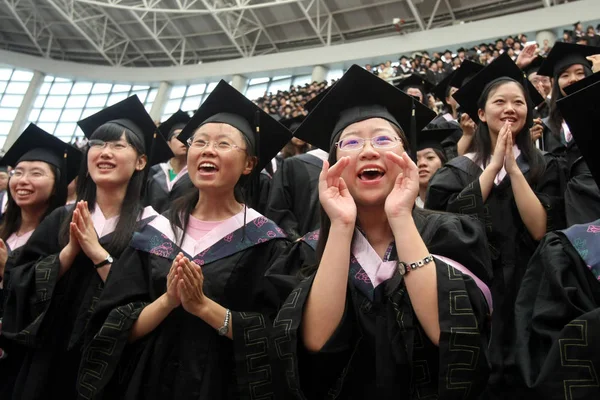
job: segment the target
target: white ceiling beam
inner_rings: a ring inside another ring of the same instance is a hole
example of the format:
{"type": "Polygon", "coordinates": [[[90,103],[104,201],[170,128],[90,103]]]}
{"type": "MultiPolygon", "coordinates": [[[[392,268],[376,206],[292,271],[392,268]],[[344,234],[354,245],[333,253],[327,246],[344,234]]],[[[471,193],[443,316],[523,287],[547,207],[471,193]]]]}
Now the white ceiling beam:
{"type": "Polygon", "coordinates": [[[429,20],[427,24],[426,30],[428,30],[430,29],[436,14],[439,6],[441,2],[441,0],[437,0],[435,4],[431,14],[429,20]]]}
{"type": "Polygon", "coordinates": [[[29,1],[17,0],[3,0],[6,7],[16,21],[21,27],[27,36],[38,51],[42,57],[46,57],[47,53],[47,49],[51,46],[52,41],[48,39],[50,31],[43,24],[36,12],[35,7],[29,1]],[[42,35],[45,30],[47,43],[46,50],[44,50],[39,42],[43,42],[42,35]]]}
{"type": "MultiPolygon", "coordinates": [[[[160,32],[163,28],[156,30],[157,26],[156,21],[153,21],[152,26],[148,26],[145,20],[135,11],[130,10],[130,14],[139,24],[150,36],[164,53],[167,55],[174,65],[179,65],[178,60],[173,56],[172,51],[168,49],[163,42],[159,39],[160,32]]],[[[154,17],[154,14],[151,14],[151,17],[154,17]]]]}
{"type": "MultiPolygon", "coordinates": [[[[122,4],[118,3],[113,0],[72,0],[83,4],[106,7],[124,10],[162,13],[183,14],[201,14],[212,15],[210,8],[194,8],[190,6],[198,2],[197,1],[189,2],[188,7],[183,7],[182,1],[174,3],[179,7],[174,8],[166,6],[161,7],[157,6],[163,1],[159,0],[151,3],[147,0],[142,0],[136,3],[122,4]]],[[[272,0],[251,5],[249,0],[234,6],[219,7],[219,12],[238,11],[265,8],[270,8],[283,5],[296,3],[300,0],[272,0]]]]}
{"type": "Polygon", "coordinates": [[[412,14],[415,19],[421,30],[425,30],[425,25],[422,18],[420,13],[413,2],[413,0],[406,0],[407,3],[412,14]]]}

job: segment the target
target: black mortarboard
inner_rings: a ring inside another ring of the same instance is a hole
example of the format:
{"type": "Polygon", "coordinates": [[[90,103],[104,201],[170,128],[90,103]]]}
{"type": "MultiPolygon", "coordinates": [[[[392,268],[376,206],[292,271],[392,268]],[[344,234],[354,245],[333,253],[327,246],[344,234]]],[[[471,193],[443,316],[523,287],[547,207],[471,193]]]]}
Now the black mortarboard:
{"type": "Polygon", "coordinates": [[[457,73],[457,70],[454,70],[443,79],[440,83],[435,86],[432,92],[433,92],[435,96],[439,99],[445,104],[446,104],[446,93],[451,81],[456,73],[457,73]]]}
{"type": "Polygon", "coordinates": [[[480,64],[467,60],[465,60],[457,70],[453,77],[449,83],[449,85],[457,88],[461,88],[465,84],[467,80],[475,75],[482,70],[484,66],[480,64]]]}
{"type": "Polygon", "coordinates": [[[445,50],[444,50],[443,54],[445,55],[447,53],[451,53],[452,55],[452,51],[448,49],[447,49],[445,50]]]}
{"type": "Polygon", "coordinates": [[[600,188],[600,160],[597,155],[597,149],[600,148],[600,135],[597,134],[597,128],[600,124],[600,115],[597,109],[597,100],[600,95],[600,81],[561,99],[557,101],[557,105],[563,117],[568,125],[577,145],[591,172],[599,188],[600,188]]]}
{"type": "Polygon", "coordinates": [[[443,151],[442,142],[457,130],[453,128],[453,129],[444,128],[442,129],[438,128],[436,129],[426,129],[421,131],[417,136],[417,151],[419,151],[427,148],[431,148],[443,151]]]}
{"type": "Polygon", "coordinates": [[[287,128],[293,133],[300,125],[306,117],[303,115],[299,115],[297,116],[292,118],[284,119],[280,120],[279,122],[287,128]]]}
{"type": "Polygon", "coordinates": [[[324,150],[329,151],[339,133],[351,124],[372,118],[384,118],[407,133],[410,147],[416,147],[416,133],[426,126],[436,115],[433,111],[383,80],[373,75],[358,65],[353,65],[331,89],[306,118],[299,128],[295,131],[295,136],[324,150]],[[411,135],[413,139],[411,144],[411,135]]]}
{"type": "Polygon", "coordinates": [[[419,75],[413,73],[406,78],[399,81],[396,85],[397,87],[406,92],[407,88],[416,88],[420,89],[423,93],[424,98],[423,101],[425,101],[425,97],[427,93],[430,93],[433,89],[433,84],[419,75]]]}
{"type": "Polygon", "coordinates": [[[595,73],[566,87],[563,89],[567,95],[572,94],[589,86],[595,83],[600,81],[600,71],[599,73],[595,73]]]}
{"type": "Polygon", "coordinates": [[[457,50],[457,53],[464,52],[466,51],[465,48],[461,47],[457,50]]]}
{"type": "Polygon", "coordinates": [[[580,64],[591,68],[591,62],[586,59],[586,57],[592,55],[600,53],[600,48],[592,46],[587,46],[561,42],[556,42],[552,48],[545,61],[538,71],[538,75],[548,76],[554,78],[556,78],[560,72],[573,65],[580,64]]]}
{"type": "Polygon", "coordinates": [[[172,116],[158,126],[158,131],[162,134],[165,140],[170,140],[173,135],[177,130],[181,130],[189,121],[191,119],[188,113],[181,110],[179,110],[172,115],[172,116]]]}
{"type": "Polygon", "coordinates": [[[486,86],[491,82],[500,77],[509,77],[526,86],[526,90],[529,94],[528,99],[531,108],[545,101],[533,85],[524,76],[524,74],[514,62],[507,53],[504,53],[482,70],[453,95],[462,108],[471,118],[475,122],[479,121],[477,103],[486,86]]]}
{"type": "Polygon", "coordinates": [[[258,161],[255,171],[260,172],[278,153],[293,136],[288,129],[270,116],[222,79],[194,115],[177,138],[183,143],[187,145],[187,140],[194,135],[197,129],[207,123],[224,123],[232,126],[240,131],[253,149],[258,161]]]}
{"type": "Polygon", "coordinates": [[[317,96],[312,99],[310,99],[304,106],[304,108],[307,112],[311,112],[325,96],[333,86],[331,86],[322,90],[317,96]]]}
{"type": "Polygon", "coordinates": [[[59,169],[64,179],[61,179],[63,185],[67,185],[77,176],[80,166],[82,158],[81,152],[77,149],[43,130],[34,124],[30,124],[17,139],[6,153],[3,159],[3,163],[14,168],[19,162],[26,161],[43,161],[59,169]]]}
{"type": "Polygon", "coordinates": [[[538,55],[530,64],[526,66],[523,70],[525,72],[526,76],[528,76],[533,73],[537,73],[545,60],[545,58],[541,56],[538,55]]]}
{"type": "Polygon", "coordinates": [[[165,162],[172,158],[173,154],[162,135],[157,133],[156,125],[136,95],[126,99],[104,109],[82,120],[78,121],[79,126],[89,140],[94,132],[102,125],[110,122],[128,129],[144,141],[146,154],[148,159],[146,168],[159,163],[165,162]]]}

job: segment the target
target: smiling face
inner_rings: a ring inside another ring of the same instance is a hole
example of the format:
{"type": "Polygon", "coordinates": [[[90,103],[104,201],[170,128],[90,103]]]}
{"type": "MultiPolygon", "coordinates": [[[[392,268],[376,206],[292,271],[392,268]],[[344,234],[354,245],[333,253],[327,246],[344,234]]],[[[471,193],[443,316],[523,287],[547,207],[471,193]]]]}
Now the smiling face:
{"type": "Polygon", "coordinates": [[[393,126],[386,120],[379,118],[373,118],[352,124],[345,128],[340,136],[339,141],[359,139],[365,139],[364,147],[360,150],[350,151],[343,150],[338,147],[336,151],[336,159],[346,156],[350,157],[350,163],[343,171],[342,176],[353,198],[358,206],[366,206],[383,205],[388,195],[393,188],[396,179],[401,170],[397,164],[390,162],[384,157],[385,153],[391,151],[399,155],[405,151],[399,136],[393,126]],[[380,143],[389,143],[389,139],[393,139],[396,145],[392,148],[387,149],[373,148],[370,138],[380,138],[380,143]]]}
{"type": "Polygon", "coordinates": [[[436,153],[432,148],[426,148],[417,152],[417,166],[419,170],[419,183],[420,187],[427,187],[430,179],[436,171],[442,167],[442,161],[436,153]]]}
{"type": "Polygon", "coordinates": [[[247,152],[247,144],[239,130],[230,125],[222,123],[208,123],[197,129],[192,139],[192,144],[188,151],[187,164],[190,178],[195,187],[206,192],[221,193],[233,193],[234,188],[242,175],[249,175],[256,164],[256,157],[249,156],[247,152]],[[232,146],[229,151],[218,148],[232,146]],[[205,142],[210,142],[204,148],[200,146],[205,142]]]}
{"type": "Polygon", "coordinates": [[[5,190],[6,190],[8,182],[9,176],[8,172],[4,171],[0,171],[0,191],[5,190]]]}
{"type": "Polygon", "coordinates": [[[563,89],[568,86],[575,83],[580,80],[585,79],[585,70],[583,65],[579,64],[574,64],[569,67],[562,72],[558,76],[558,83],[562,96],[567,96],[563,89]]]}
{"type": "Polygon", "coordinates": [[[146,156],[140,156],[132,146],[127,141],[124,132],[119,140],[110,142],[103,148],[91,146],[88,152],[87,159],[88,172],[95,184],[99,187],[111,188],[127,185],[134,172],[143,170],[146,164],[146,156]]]}
{"type": "Polygon", "coordinates": [[[505,82],[490,91],[485,105],[485,109],[479,109],[478,113],[481,121],[487,123],[490,133],[497,135],[507,121],[511,124],[511,128],[513,135],[518,134],[524,127],[527,117],[528,110],[524,93],[522,87],[515,82],[505,82]]]}
{"type": "Polygon", "coordinates": [[[47,203],[53,191],[55,180],[54,174],[49,164],[41,161],[23,161],[18,163],[9,182],[9,187],[11,195],[20,208],[35,207],[40,207],[47,203]]]}

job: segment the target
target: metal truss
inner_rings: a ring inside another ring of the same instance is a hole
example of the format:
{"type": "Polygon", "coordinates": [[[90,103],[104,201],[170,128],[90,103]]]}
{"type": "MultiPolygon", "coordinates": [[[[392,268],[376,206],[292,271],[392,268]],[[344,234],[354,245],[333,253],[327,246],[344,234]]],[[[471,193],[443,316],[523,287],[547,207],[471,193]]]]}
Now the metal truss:
{"type": "Polygon", "coordinates": [[[302,0],[298,2],[299,9],[300,7],[308,22],[323,45],[328,46],[331,44],[332,38],[332,28],[335,28],[342,41],[346,40],[334,17],[323,0],[302,0]]]}
{"type": "Polygon", "coordinates": [[[260,54],[266,54],[278,50],[277,46],[253,10],[248,8],[250,0],[235,0],[239,8],[234,10],[229,1],[221,0],[200,0],[206,9],[210,11],[213,18],[225,34],[242,57],[251,57],[258,54],[257,51],[261,39],[265,39],[268,44],[259,46],[261,47],[260,54]]]}
{"type": "MultiPolygon", "coordinates": [[[[195,5],[205,3],[200,0],[175,0],[176,7],[173,7],[172,3],[164,0],[72,0],[79,3],[125,10],[147,12],[186,14],[214,14],[213,8],[217,8],[216,5],[212,8],[207,7],[203,8],[194,7],[195,5]]],[[[298,2],[300,0],[271,0],[257,3],[252,0],[228,0],[227,3],[232,3],[218,8],[218,12],[238,11],[251,10],[261,8],[266,8],[298,2]]],[[[212,0],[213,3],[223,3],[223,1],[216,0],[212,0]]]]}
{"type": "Polygon", "coordinates": [[[24,31],[25,33],[41,56],[45,57],[49,57],[53,44],[56,48],[57,43],[53,41],[53,33],[43,19],[38,13],[35,6],[31,0],[2,0],[7,9],[24,31]]]}
{"type": "Polygon", "coordinates": [[[104,12],[96,7],[85,6],[76,2],[68,0],[44,0],[50,5],[72,26],[109,65],[114,66],[125,66],[140,60],[144,60],[149,65],[151,65],[149,61],[130,38],[125,35],[122,29],[104,12]]]}

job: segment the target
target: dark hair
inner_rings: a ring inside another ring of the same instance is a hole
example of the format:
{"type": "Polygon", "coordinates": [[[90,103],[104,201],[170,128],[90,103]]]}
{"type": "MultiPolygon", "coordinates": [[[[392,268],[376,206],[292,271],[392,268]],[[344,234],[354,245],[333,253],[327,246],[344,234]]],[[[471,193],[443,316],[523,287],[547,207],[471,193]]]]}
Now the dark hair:
{"type": "MultiPolygon", "coordinates": [[[[559,85],[559,78],[562,73],[573,65],[569,65],[560,70],[555,74],[552,89],[548,120],[548,126],[553,136],[561,142],[563,140],[560,136],[562,128],[563,117],[557,105],[557,101],[563,97],[559,85]]],[[[586,78],[594,73],[591,70],[587,65],[581,64],[583,66],[586,78]]]]}
{"type": "MultiPolygon", "coordinates": [[[[139,171],[135,170],[129,181],[124,199],[120,210],[118,222],[111,240],[106,247],[107,251],[114,255],[120,254],[128,245],[136,228],[138,218],[143,208],[141,200],[142,190],[146,175],[145,170],[139,171]]],[[[139,136],[130,130],[114,123],[108,122],[97,128],[91,136],[91,140],[96,139],[108,142],[119,140],[124,133],[127,142],[134,148],[138,156],[146,154],[145,143],[139,136]]],[[[89,174],[87,162],[89,150],[89,146],[85,151],[77,182],[77,202],[82,200],[87,202],[90,213],[95,209],[96,201],[96,185],[89,174]]],[[[69,240],[69,228],[75,206],[70,211],[62,226],[60,238],[63,245],[67,244],[69,240]]]]}
{"type": "MultiPolygon", "coordinates": [[[[542,155],[534,146],[529,133],[529,129],[533,124],[533,108],[527,100],[527,115],[525,123],[521,131],[517,133],[515,143],[521,151],[521,154],[529,164],[531,174],[528,180],[530,184],[537,182],[545,170],[545,163],[542,155]]],[[[475,164],[487,166],[493,153],[491,140],[489,130],[487,123],[479,121],[473,140],[468,148],[468,152],[475,152],[475,164]]],[[[479,109],[484,109],[490,93],[503,85],[509,83],[516,83],[522,91],[526,99],[528,99],[527,89],[519,82],[509,77],[501,77],[489,83],[484,89],[477,103],[479,109]]]]}
{"type": "MultiPolygon", "coordinates": [[[[2,222],[0,225],[0,238],[5,241],[20,228],[22,220],[21,217],[21,209],[16,202],[10,193],[10,179],[6,189],[7,203],[7,208],[2,218],[2,222]]],[[[58,207],[63,206],[66,200],[66,190],[60,188],[61,173],[58,168],[50,164],[48,164],[54,177],[54,183],[51,194],[47,201],[47,207],[40,221],[40,222],[55,209],[58,207]]]]}
{"type": "MultiPolygon", "coordinates": [[[[176,240],[181,247],[186,230],[189,224],[189,218],[199,199],[200,192],[197,190],[192,190],[188,193],[173,201],[169,209],[166,214],[170,222],[170,226],[172,230],[176,235],[176,240]],[[177,237],[176,228],[180,228],[183,233],[181,237],[177,237]]],[[[242,203],[251,208],[257,205],[260,189],[260,171],[255,168],[248,176],[242,175],[239,179],[234,188],[234,195],[237,202],[242,203]]],[[[251,145],[247,137],[240,132],[240,134],[245,142],[247,155],[254,157],[256,156],[256,150],[251,145]]],[[[258,139],[255,147],[259,147],[258,139]]]]}
{"type": "MultiPolygon", "coordinates": [[[[316,251],[317,260],[316,264],[302,271],[303,275],[307,276],[316,270],[324,252],[331,226],[331,222],[327,214],[320,204],[320,231],[316,251]]],[[[408,141],[403,131],[396,126],[390,123],[400,138],[405,150],[408,151],[408,141]]],[[[329,153],[328,161],[330,166],[333,166],[337,161],[337,146],[332,146],[329,153]]],[[[337,142],[337,137],[341,136],[342,131],[337,134],[333,141],[333,142],[337,142]]]]}

